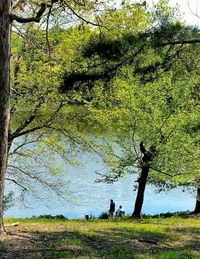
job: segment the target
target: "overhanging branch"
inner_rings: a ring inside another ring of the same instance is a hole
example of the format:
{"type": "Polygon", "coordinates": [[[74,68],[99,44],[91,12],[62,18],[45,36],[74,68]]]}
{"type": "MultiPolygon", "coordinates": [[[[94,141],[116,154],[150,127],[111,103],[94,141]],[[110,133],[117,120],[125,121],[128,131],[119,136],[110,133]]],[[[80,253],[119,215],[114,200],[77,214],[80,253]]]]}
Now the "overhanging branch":
{"type": "Polygon", "coordinates": [[[5,178],[5,180],[10,181],[17,185],[24,190],[23,191],[23,192],[25,191],[29,191],[28,190],[25,186],[22,185],[14,179],[10,178],[5,178]]]}
{"type": "MultiPolygon", "coordinates": [[[[95,23],[86,19],[82,16],[77,13],[69,4],[65,3],[65,4],[70,11],[79,19],[86,23],[87,24],[89,24],[93,26],[97,26],[100,27],[100,26],[105,28],[108,29],[107,27],[99,24],[100,23],[95,23]]],[[[74,3],[78,4],[77,2],[74,3]]]]}
{"type": "Polygon", "coordinates": [[[45,3],[41,3],[40,8],[35,17],[31,17],[25,18],[18,16],[14,14],[11,14],[10,17],[11,21],[15,21],[14,20],[20,23],[26,23],[35,22],[39,23],[42,17],[42,16],[46,9],[47,5],[45,3]]]}
{"type": "Polygon", "coordinates": [[[174,41],[163,43],[157,46],[160,47],[172,45],[176,45],[191,44],[200,44],[200,39],[193,39],[189,40],[180,40],[174,41]]]}
{"type": "Polygon", "coordinates": [[[151,167],[149,168],[151,169],[162,174],[169,176],[169,177],[173,177],[174,175],[169,174],[158,169],[151,167]]]}

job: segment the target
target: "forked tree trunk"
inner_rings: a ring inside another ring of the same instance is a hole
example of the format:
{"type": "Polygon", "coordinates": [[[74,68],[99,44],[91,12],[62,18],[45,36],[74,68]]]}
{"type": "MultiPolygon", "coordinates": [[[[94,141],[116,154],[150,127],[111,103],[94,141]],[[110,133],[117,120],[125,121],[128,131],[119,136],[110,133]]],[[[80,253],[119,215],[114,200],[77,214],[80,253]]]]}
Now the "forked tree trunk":
{"type": "Polygon", "coordinates": [[[135,218],[140,218],[141,216],[142,207],[144,199],[144,195],[147,181],[147,179],[149,171],[149,167],[148,165],[144,165],[142,168],[142,170],[140,178],[138,180],[138,188],[137,195],[135,203],[134,212],[133,210],[132,217],[135,218]]]}
{"type": "Polygon", "coordinates": [[[9,117],[9,110],[10,88],[10,55],[11,57],[10,46],[11,24],[9,15],[10,15],[11,0],[0,0],[0,232],[4,232],[3,217],[3,204],[4,186],[4,182],[7,164],[8,137],[9,117]]]}
{"type": "Polygon", "coordinates": [[[200,187],[197,187],[197,191],[196,204],[194,211],[195,214],[200,213],[200,187]]]}

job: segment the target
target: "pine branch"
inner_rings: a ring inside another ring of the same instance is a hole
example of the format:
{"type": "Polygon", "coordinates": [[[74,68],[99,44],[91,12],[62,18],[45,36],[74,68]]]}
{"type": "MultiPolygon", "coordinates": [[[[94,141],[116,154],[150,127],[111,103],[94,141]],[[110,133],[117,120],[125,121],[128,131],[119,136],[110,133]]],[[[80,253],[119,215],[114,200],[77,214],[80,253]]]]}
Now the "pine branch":
{"type": "Polygon", "coordinates": [[[163,43],[157,46],[160,47],[172,45],[177,45],[192,44],[198,44],[200,43],[200,39],[193,39],[189,40],[180,40],[174,41],[163,43]]]}

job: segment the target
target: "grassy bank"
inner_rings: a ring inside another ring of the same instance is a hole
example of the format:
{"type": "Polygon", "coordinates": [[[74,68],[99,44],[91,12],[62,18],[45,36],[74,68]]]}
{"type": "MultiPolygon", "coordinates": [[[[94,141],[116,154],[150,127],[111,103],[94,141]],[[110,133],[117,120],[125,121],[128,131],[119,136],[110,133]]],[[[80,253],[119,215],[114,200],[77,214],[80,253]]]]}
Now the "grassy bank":
{"type": "Polygon", "coordinates": [[[119,258],[123,259],[128,258],[142,258],[146,259],[151,258],[164,259],[189,258],[200,259],[200,218],[184,218],[178,218],[158,219],[130,220],[91,220],[87,221],[83,220],[64,220],[28,219],[6,219],[4,223],[9,224],[19,221],[18,227],[7,227],[7,230],[17,233],[12,235],[1,236],[0,241],[0,258],[28,258],[56,258],[119,258]]]}

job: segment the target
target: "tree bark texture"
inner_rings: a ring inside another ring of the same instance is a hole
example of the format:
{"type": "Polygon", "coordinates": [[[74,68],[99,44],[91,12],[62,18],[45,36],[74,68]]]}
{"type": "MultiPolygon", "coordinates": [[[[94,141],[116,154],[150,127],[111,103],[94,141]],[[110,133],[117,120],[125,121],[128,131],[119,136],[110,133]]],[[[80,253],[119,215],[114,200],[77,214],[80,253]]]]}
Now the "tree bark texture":
{"type": "Polygon", "coordinates": [[[197,187],[197,191],[196,204],[194,211],[195,214],[200,213],[200,187],[197,187]]]}
{"type": "Polygon", "coordinates": [[[11,54],[10,49],[11,38],[10,40],[11,33],[10,10],[11,4],[11,0],[0,0],[0,232],[4,232],[3,217],[3,204],[4,186],[4,182],[7,165],[7,161],[8,139],[9,115],[9,111],[10,89],[10,58],[11,54]]]}
{"type": "Polygon", "coordinates": [[[143,167],[142,165],[142,170],[140,178],[138,180],[139,185],[138,188],[137,195],[135,203],[134,212],[133,210],[132,217],[135,218],[140,218],[141,214],[142,208],[144,197],[145,190],[147,181],[147,179],[149,171],[149,167],[148,165],[144,165],[143,167]]]}
{"type": "Polygon", "coordinates": [[[150,148],[151,152],[147,150],[146,149],[144,145],[143,140],[140,144],[140,150],[143,155],[142,159],[141,168],[141,175],[139,179],[138,180],[138,188],[137,195],[135,203],[134,212],[133,210],[132,217],[135,218],[140,218],[141,216],[142,207],[143,203],[145,190],[148,176],[150,168],[149,163],[152,161],[153,157],[153,153],[155,152],[155,148],[153,147],[150,148]]]}

